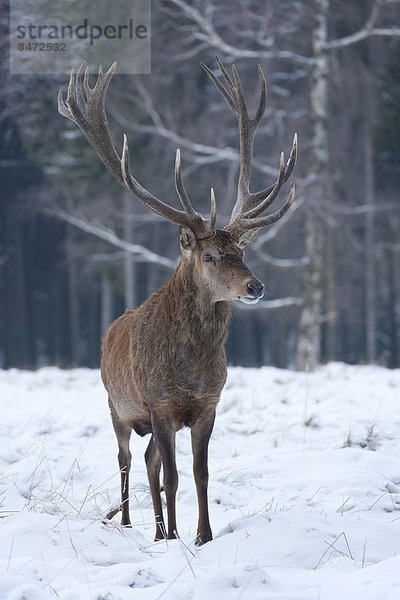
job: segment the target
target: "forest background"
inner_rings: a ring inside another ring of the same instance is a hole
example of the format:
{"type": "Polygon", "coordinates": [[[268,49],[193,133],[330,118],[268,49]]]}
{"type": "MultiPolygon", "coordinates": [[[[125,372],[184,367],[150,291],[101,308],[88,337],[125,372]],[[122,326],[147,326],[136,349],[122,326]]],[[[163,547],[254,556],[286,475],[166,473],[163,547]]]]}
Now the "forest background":
{"type": "MultiPolygon", "coordinates": [[[[252,183],[254,190],[269,186],[276,178],[282,149],[288,156],[294,132],[299,134],[299,155],[294,174],[297,189],[295,206],[285,218],[260,234],[246,252],[246,263],[267,286],[266,298],[251,308],[235,306],[227,349],[229,364],[309,368],[334,359],[351,363],[377,362],[390,367],[400,367],[400,201],[400,2],[389,0],[193,0],[171,0],[152,3],[152,75],[115,75],[108,96],[108,116],[118,150],[125,130],[129,138],[134,175],[157,196],[177,206],[173,177],[175,149],[181,147],[185,185],[195,209],[207,215],[211,185],[215,188],[221,228],[226,223],[235,199],[239,160],[237,123],[199,63],[204,62],[218,73],[215,54],[227,65],[236,63],[250,109],[255,109],[258,95],[257,63],[261,64],[268,83],[268,106],[256,138],[252,183]]],[[[118,186],[76,128],[57,113],[57,89],[67,87],[67,76],[10,75],[8,51],[8,6],[1,2],[0,175],[0,367],[36,368],[48,364],[97,367],[100,359],[100,340],[108,324],[126,308],[134,308],[168,279],[179,257],[177,227],[158,219],[118,186]]]]}

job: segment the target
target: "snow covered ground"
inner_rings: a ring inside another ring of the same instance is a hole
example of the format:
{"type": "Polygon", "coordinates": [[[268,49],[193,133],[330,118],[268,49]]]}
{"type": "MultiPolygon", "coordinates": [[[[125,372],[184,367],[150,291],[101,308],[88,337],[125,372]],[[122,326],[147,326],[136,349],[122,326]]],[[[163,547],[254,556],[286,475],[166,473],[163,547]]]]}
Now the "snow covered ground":
{"type": "Polygon", "coordinates": [[[131,499],[133,529],[121,529],[117,519],[104,526],[101,518],[119,499],[119,480],[115,440],[98,371],[46,368],[36,372],[0,371],[0,600],[41,600],[59,598],[63,600],[201,600],[400,600],[400,372],[376,367],[356,367],[335,363],[309,374],[274,369],[230,369],[210,446],[210,511],[215,540],[197,550],[194,543],[198,509],[192,475],[189,431],[183,430],[177,435],[177,456],[180,478],[176,509],[181,540],[153,543],[153,516],[143,457],[147,440],[134,435],[130,446],[133,454],[131,499]]]}

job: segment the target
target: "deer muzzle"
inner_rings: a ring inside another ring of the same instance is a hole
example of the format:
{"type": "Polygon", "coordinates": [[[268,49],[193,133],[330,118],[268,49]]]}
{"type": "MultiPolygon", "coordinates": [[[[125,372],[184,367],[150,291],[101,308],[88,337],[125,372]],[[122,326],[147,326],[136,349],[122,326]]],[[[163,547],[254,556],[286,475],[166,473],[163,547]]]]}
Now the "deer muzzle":
{"type": "Polygon", "coordinates": [[[254,279],[247,283],[247,295],[239,297],[239,300],[247,304],[253,304],[257,303],[259,299],[263,297],[265,292],[265,286],[259,279],[254,279]]]}

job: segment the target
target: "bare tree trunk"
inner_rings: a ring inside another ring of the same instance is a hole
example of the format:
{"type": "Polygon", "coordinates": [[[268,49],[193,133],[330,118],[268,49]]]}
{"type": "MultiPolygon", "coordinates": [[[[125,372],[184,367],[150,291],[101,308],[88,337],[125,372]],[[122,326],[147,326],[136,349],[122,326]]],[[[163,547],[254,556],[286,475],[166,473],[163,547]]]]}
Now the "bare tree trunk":
{"type": "Polygon", "coordinates": [[[12,348],[12,297],[13,299],[11,280],[12,282],[11,267],[11,263],[8,257],[9,253],[9,245],[7,228],[8,224],[6,220],[6,212],[3,205],[0,202],[0,241],[2,254],[4,262],[1,266],[0,277],[0,288],[1,292],[0,296],[2,325],[2,346],[1,350],[3,355],[3,361],[2,368],[7,369],[13,365],[12,348]]]}
{"type": "Polygon", "coordinates": [[[334,233],[334,227],[330,224],[327,228],[326,253],[326,311],[327,315],[326,322],[326,343],[325,358],[327,362],[335,360],[336,356],[336,333],[337,311],[336,306],[335,273],[334,233]]]}
{"type": "Polygon", "coordinates": [[[15,235],[16,241],[15,245],[16,261],[16,295],[14,302],[18,309],[14,313],[15,322],[17,334],[16,341],[17,356],[15,364],[20,367],[25,368],[30,368],[34,367],[36,362],[34,344],[32,321],[32,305],[29,298],[29,267],[27,257],[26,242],[25,240],[27,233],[23,217],[19,214],[16,219],[15,235]]]}
{"type": "Polygon", "coordinates": [[[72,226],[67,225],[66,229],[67,235],[67,260],[68,288],[70,331],[71,363],[73,367],[79,366],[79,347],[80,334],[79,327],[79,306],[78,295],[77,272],[77,267],[74,255],[74,232],[72,226]]]}
{"type": "Polygon", "coordinates": [[[263,359],[262,336],[263,328],[261,320],[262,320],[262,315],[261,315],[255,311],[251,315],[251,327],[254,344],[253,343],[254,351],[254,358],[251,364],[255,364],[257,367],[261,367],[263,364],[263,359]]]}
{"type": "Polygon", "coordinates": [[[89,294],[90,296],[90,306],[91,308],[89,316],[89,332],[88,355],[88,366],[92,368],[97,368],[99,363],[100,338],[99,333],[99,287],[92,273],[91,273],[89,294]]]}
{"type": "Polygon", "coordinates": [[[399,306],[400,306],[398,293],[399,287],[395,256],[393,251],[389,250],[387,252],[388,280],[389,294],[389,308],[390,330],[390,359],[389,366],[393,368],[399,365],[399,341],[398,337],[399,333],[399,313],[400,315],[399,306]]]}
{"type": "Polygon", "coordinates": [[[113,298],[112,287],[107,275],[103,275],[101,282],[101,333],[103,337],[113,319],[113,298]]]}
{"type": "Polygon", "coordinates": [[[375,209],[373,149],[373,144],[372,121],[373,115],[371,94],[373,93],[367,80],[365,89],[364,98],[365,113],[364,120],[364,141],[363,146],[364,150],[365,180],[365,200],[369,209],[366,214],[365,235],[365,282],[366,294],[365,305],[366,321],[365,325],[366,349],[366,361],[373,364],[376,360],[377,348],[376,338],[377,334],[376,303],[376,284],[375,247],[375,209]]]}
{"type": "Polygon", "coordinates": [[[282,368],[287,368],[287,336],[286,321],[280,311],[279,311],[275,318],[277,330],[277,342],[275,363],[277,367],[282,368]]]}
{"type": "Polygon", "coordinates": [[[297,353],[297,368],[301,370],[312,370],[320,363],[321,333],[321,314],[323,294],[322,285],[322,235],[318,228],[322,226],[312,214],[308,214],[306,224],[306,254],[310,259],[310,263],[305,272],[303,283],[303,301],[298,332],[297,353]]]}
{"type": "Polygon", "coordinates": [[[321,320],[323,293],[323,264],[324,230],[323,224],[316,218],[315,207],[320,199],[326,198],[329,157],[328,114],[328,95],[329,55],[326,49],[327,35],[327,22],[329,7],[329,0],[314,0],[316,14],[315,25],[312,38],[315,63],[312,74],[310,99],[313,118],[312,145],[312,158],[310,172],[312,182],[307,190],[308,202],[306,217],[306,255],[310,263],[304,272],[302,297],[303,301],[298,332],[297,353],[297,369],[314,369],[320,361],[321,345],[321,320]]]}
{"type": "MultiPolygon", "coordinates": [[[[125,308],[132,309],[136,308],[136,263],[133,257],[132,253],[126,251],[124,254],[124,284],[125,308]]],[[[124,238],[127,242],[132,242],[132,225],[130,219],[131,206],[132,200],[129,194],[125,193],[123,197],[123,208],[124,218],[123,222],[124,238]]]]}

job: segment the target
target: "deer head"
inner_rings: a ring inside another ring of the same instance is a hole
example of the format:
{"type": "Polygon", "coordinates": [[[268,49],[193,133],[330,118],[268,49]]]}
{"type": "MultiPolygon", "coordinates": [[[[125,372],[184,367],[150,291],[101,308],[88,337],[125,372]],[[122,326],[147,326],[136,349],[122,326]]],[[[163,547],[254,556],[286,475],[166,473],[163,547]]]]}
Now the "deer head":
{"type": "Polygon", "coordinates": [[[258,66],[260,89],[259,103],[254,117],[249,118],[237,69],[232,65],[233,80],[217,57],[225,86],[206,65],[202,64],[238,120],[240,139],[240,168],[236,201],[228,224],[221,231],[215,228],[217,211],[214,193],[212,187],[210,217],[206,219],[194,210],[182,183],[180,151],[176,151],[175,172],[175,185],[183,210],[179,210],[158,199],[141,185],[130,172],[128,144],[125,133],[121,158],[116,151],[109,130],[105,109],[106,93],[116,67],[115,62],[105,74],[100,67],[96,84],[93,89],[88,84],[89,72],[84,62],[75,75],[72,70],[65,103],[60,89],[58,99],[58,111],[77,124],[102,161],[124,189],[140,200],[150,209],[172,223],[179,225],[183,261],[190,261],[196,265],[196,273],[208,287],[215,302],[223,300],[240,300],[244,302],[255,302],[264,294],[264,286],[250,271],[243,262],[243,248],[256,236],[260,229],[274,223],[286,213],[294,199],[294,186],[292,182],[288,199],[280,209],[266,216],[261,216],[276,198],[282,186],[288,179],[295,164],[297,152],[297,140],[295,135],[289,158],[286,164],[282,152],[278,178],[274,184],[260,191],[251,193],[249,189],[255,132],[266,107],[266,84],[262,69],[258,66]]]}

